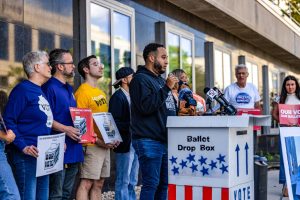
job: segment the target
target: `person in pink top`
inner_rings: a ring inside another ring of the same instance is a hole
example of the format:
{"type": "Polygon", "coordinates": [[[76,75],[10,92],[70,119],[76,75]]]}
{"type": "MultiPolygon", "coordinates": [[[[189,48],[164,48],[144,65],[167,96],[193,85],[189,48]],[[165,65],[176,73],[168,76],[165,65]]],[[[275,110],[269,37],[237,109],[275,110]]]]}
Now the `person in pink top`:
{"type": "MultiPolygon", "coordinates": [[[[188,83],[188,77],[184,70],[180,69],[176,69],[172,71],[172,74],[176,76],[179,80],[178,87],[178,93],[181,89],[185,88],[187,88],[191,89],[188,83]]],[[[206,110],[206,103],[204,98],[203,98],[199,95],[193,92],[193,97],[197,102],[196,111],[196,115],[202,115],[206,110]]]]}

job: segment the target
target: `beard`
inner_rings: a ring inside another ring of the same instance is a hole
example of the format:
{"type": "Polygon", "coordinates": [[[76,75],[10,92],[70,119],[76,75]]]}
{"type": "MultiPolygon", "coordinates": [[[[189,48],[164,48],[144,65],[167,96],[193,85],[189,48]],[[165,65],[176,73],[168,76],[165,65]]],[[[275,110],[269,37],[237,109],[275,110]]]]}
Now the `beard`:
{"type": "Polygon", "coordinates": [[[165,70],[164,70],[162,65],[156,60],[154,62],[154,69],[160,74],[161,74],[165,73],[165,70]]]}
{"type": "Polygon", "coordinates": [[[64,69],[63,74],[65,77],[69,78],[73,78],[75,75],[75,71],[67,72],[66,69],[64,69]]]}

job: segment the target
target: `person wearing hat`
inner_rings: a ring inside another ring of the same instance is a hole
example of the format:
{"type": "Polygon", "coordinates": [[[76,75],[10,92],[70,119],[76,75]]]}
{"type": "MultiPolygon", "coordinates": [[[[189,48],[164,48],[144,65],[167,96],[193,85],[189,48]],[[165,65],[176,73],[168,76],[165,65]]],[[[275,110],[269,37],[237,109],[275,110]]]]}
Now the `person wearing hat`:
{"type": "Polygon", "coordinates": [[[116,168],[115,195],[115,200],[122,200],[126,199],[131,200],[135,200],[136,198],[135,190],[134,190],[138,180],[138,173],[139,167],[138,158],[133,147],[131,143],[130,120],[130,105],[129,84],[133,77],[134,71],[131,67],[124,67],[119,69],[116,73],[116,81],[113,85],[116,89],[119,88],[112,96],[109,102],[109,111],[113,116],[119,131],[122,137],[123,141],[118,147],[114,149],[115,154],[116,168]]]}

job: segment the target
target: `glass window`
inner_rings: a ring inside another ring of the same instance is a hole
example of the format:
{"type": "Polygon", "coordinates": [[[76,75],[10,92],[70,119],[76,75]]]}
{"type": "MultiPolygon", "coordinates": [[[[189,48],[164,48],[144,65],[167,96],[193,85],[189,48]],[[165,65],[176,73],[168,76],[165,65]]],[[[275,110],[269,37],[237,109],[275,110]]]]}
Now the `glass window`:
{"type": "Polygon", "coordinates": [[[180,68],[180,49],[179,42],[180,44],[180,39],[179,35],[178,35],[168,32],[168,41],[169,59],[169,71],[172,71],[178,68],[180,68]]]}
{"type": "Polygon", "coordinates": [[[194,70],[194,61],[193,63],[194,55],[194,51],[193,47],[194,43],[194,35],[191,33],[187,32],[169,24],[166,24],[166,37],[167,44],[166,44],[168,52],[169,58],[169,68],[167,72],[170,72],[176,69],[183,69],[186,73],[188,77],[191,88],[195,89],[194,78],[195,77],[194,70]]]}
{"type": "Polygon", "coordinates": [[[247,65],[249,75],[247,81],[248,82],[252,83],[253,84],[258,88],[258,66],[250,62],[246,62],[246,67],[247,65]]]}
{"type": "Polygon", "coordinates": [[[23,54],[23,47],[24,47],[23,43],[24,39],[23,41],[23,36],[24,30],[23,32],[23,27],[16,25],[14,27],[14,37],[15,41],[14,45],[15,61],[20,62],[22,62],[23,54]]]}
{"type": "Polygon", "coordinates": [[[49,53],[53,48],[54,50],[54,34],[46,31],[39,31],[39,49],[42,50],[47,51],[49,53]]]}
{"type": "Polygon", "coordinates": [[[214,83],[215,87],[217,87],[221,89],[223,89],[229,85],[230,85],[231,81],[231,58],[230,54],[225,52],[221,50],[215,49],[214,52],[214,83]]]}
{"type": "Polygon", "coordinates": [[[8,23],[2,22],[0,20],[0,59],[4,60],[8,60],[8,23]]]}
{"type": "Polygon", "coordinates": [[[99,82],[101,89],[103,89],[106,93],[107,94],[108,94],[112,91],[107,87],[111,82],[111,53],[110,49],[111,45],[110,33],[110,10],[108,9],[93,3],[91,3],[91,43],[92,52],[99,58],[104,65],[104,75],[100,82],[99,82]],[[95,49],[93,49],[93,44],[95,47],[95,49]]]}
{"type": "Polygon", "coordinates": [[[181,54],[182,64],[182,68],[186,73],[189,79],[189,83],[192,83],[192,74],[193,76],[192,67],[192,63],[193,65],[192,58],[193,60],[192,53],[192,41],[183,37],[181,39],[181,54]]]}
{"type": "Polygon", "coordinates": [[[114,12],[113,14],[114,24],[114,52],[115,52],[114,56],[115,66],[115,70],[117,70],[122,67],[130,67],[131,65],[131,31],[130,17],[125,15],[118,12],[114,12]]]}
{"type": "Polygon", "coordinates": [[[113,5],[107,2],[101,1],[96,1],[100,4],[94,3],[90,3],[90,49],[91,53],[96,55],[101,61],[105,65],[104,72],[104,76],[99,82],[100,88],[104,90],[107,95],[110,96],[112,92],[112,88],[106,86],[111,84],[114,80],[115,71],[122,67],[131,67],[133,63],[132,59],[133,51],[132,43],[133,43],[132,29],[133,17],[133,10],[124,12],[113,5]]]}

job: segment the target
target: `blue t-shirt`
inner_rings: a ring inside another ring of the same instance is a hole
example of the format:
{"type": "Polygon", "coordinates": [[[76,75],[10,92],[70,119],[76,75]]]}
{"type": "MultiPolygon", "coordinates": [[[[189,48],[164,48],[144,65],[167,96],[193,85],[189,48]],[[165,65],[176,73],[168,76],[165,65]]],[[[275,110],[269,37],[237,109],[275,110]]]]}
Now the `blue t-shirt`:
{"type": "MultiPolygon", "coordinates": [[[[60,81],[54,77],[52,77],[41,87],[46,96],[48,100],[53,113],[54,120],[64,125],[69,126],[73,126],[73,122],[71,116],[69,107],[76,107],[76,103],[73,92],[73,88],[67,83],[65,84],[60,81]]],[[[84,157],[83,154],[82,145],[76,141],[67,136],[65,141],[67,146],[66,151],[64,157],[64,163],[70,163],[83,162],[84,157]]],[[[59,132],[52,130],[51,134],[57,134],[61,132],[59,132]]]]}
{"type": "Polygon", "coordinates": [[[9,98],[4,114],[4,119],[7,129],[11,129],[15,133],[16,137],[13,143],[18,149],[22,151],[26,146],[32,145],[37,146],[37,137],[40,136],[48,135],[50,134],[53,121],[53,117],[51,109],[49,104],[43,92],[42,91],[41,87],[27,80],[24,80],[15,87],[10,94],[9,98]]]}

